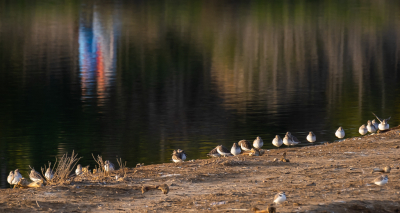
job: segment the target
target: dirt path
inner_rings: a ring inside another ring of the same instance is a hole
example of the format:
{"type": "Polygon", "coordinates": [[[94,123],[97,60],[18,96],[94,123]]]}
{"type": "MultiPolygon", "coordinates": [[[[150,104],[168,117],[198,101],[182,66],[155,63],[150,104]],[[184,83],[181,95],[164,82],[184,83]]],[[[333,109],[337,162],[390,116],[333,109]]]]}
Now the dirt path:
{"type": "Polygon", "coordinates": [[[111,211],[154,212],[249,212],[252,207],[264,209],[272,202],[275,194],[280,191],[286,191],[287,203],[277,206],[277,212],[400,212],[400,193],[399,169],[400,151],[400,128],[388,132],[357,138],[352,138],[339,142],[309,147],[302,147],[267,151],[263,156],[255,157],[244,156],[198,160],[176,164],[171,163],[151,165],[130,169],[120,181],[115,180],[114,174],[109,177],[75,177],[70,184],[59,186],[47,186],[35,189],[0,189],[0,210],[9,212],[34,211],[65,212],[107,212],[111,211]],[[373,168],[382,168],[389,165],[393,168],[389,174],[389,183],[381,187],[371,183],[380,173],[371,173],[373,168]],[[165,183],[170,186],[169,194],[164,194],[159,190],[153,190],[142,194],[141,189],[142,185],[159,185],[165,183]],[[283,151],[287,151],[287,157],[291,162],[273,162],[273,158],[280,158],[283,151]]]}

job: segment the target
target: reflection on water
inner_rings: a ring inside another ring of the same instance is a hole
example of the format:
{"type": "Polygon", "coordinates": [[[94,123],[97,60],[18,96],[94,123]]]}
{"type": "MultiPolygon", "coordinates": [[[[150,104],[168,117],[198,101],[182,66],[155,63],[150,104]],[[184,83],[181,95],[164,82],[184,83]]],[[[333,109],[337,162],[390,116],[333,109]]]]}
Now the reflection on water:
{"type": "Polygon", "coordinates": [[[17,167],[26,175],[29,164],[37,168],[67,152],[77,151],[83,165],[94,164],[91,154],[101,154],[104,158],[113,160],[117,156],[128,162],[129,167],[139,162],[152,163],[169,162],[173,149],[182,148],[191,158],[204,158],[210,149],[219,144],[229,146],[242,139],[254,140],[258,135],[263,138],[267,148],[272,148],[270,142],[276,134],[283,135],[288,130],[305,143],[306,134],[312,130],[317,136],[317,141],[335,141],[334,133],[338,126],[343,126],[348,137],[358,136],[358,128],[369,119],[373,119],[372,111],[383,117],[391,116],[390,125],[399,124],[399,65],[400,19],[398,12],[400,3],[391,1],[324,1],[314,2],[302,1],[289,3],[276,1],[223,2],[219,1],[157,2],[90,1],[84,0],[50,4],[46,1],[18,3],[8,2],[0,3],[0,153],[0,187],[6,187],[6,175],[17,167]]]}
{"type": "Polygon", "coordinates": [[[88,6],[83,6],[80,11],[79,30],[79,58],[81,82],[82,100],[84,103],[88,99],[94,98],[98,105],[103,105],[106,100],[109,96],[110,90],[115,77],[116,51],[116,38],[119,34],[119,25],[118,10],[114,10],[109,15],[107,10],[102,12],[98,6],[94,5],[90,5],[88,6]]]}

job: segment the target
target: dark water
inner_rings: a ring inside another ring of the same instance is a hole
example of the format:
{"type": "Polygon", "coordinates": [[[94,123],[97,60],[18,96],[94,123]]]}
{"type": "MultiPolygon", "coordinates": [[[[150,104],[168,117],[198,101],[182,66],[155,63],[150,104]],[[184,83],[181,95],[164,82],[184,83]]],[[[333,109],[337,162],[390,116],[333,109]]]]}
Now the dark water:
{"type": "Polygon", "coordinates": [[[369,119],[373,119],[372,111],[383,117],[391,116],[390,125],[400,124],[400,82],[399,78],[400,38],[400,1],[133,1],[30,1],[0,1],[0,187],[7,187],[6,180],[9,171],[19,168],[27,178],[28,165],[38,168],[73,149],[82,157],[81,164],[95,166],[90,153],[115,161],[117,156],[127,161],[129,165],[169,162],[173,148],[185,149],[190,159],[205,158],[207,153],[219,143],[228,147],[242,139],[254,140],[256,136],[261,136],[267,144],[263,147],[272,148],[270,143],[274,136],[289,131],[306,143],[305,138],[308,131],[314,131],[318,141],[334,141],[334,133],[339,126],[343,126],[347,137],[359,136],[358,128],[369,119]]]}

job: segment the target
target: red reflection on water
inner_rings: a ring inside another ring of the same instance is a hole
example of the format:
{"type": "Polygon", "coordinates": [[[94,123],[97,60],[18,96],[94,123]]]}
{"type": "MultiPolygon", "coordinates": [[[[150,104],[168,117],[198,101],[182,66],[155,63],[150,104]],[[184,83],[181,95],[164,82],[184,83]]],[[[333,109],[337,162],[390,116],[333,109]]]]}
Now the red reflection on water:
{"type": "MultiPolygon", "coordinates": [[[[106,80],[105,72],[104,67],[104,60],[102,51],[101,44],[100,42],[97,42],[96,61],[96,69],[97,91],[97,95],[100,103],[99,104],[104,102],[106,86],[105,82],[106,80]]],[[[98,39],[97,39],[98,41],[100,40],[98,39]]]]}

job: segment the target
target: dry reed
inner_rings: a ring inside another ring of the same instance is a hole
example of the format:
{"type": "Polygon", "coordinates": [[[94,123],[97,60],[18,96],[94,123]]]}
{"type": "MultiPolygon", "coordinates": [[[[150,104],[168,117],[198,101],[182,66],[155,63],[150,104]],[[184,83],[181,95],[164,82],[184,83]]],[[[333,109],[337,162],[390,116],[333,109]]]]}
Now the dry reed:
{"type": "Polygon", "coordinates": [[[104,175],[105,170],[104,168],[105,164],[102,158],[102,156],[98,155],[96,159],[93,154],[92,152],[92,156],[95,161],[98,165],[98,169],[95,165],[95,167],[97,171],[97,173],[103,173],[104,175]]]}
{"type": "Polygon", "coordinates": [[[119,164],[119,170],[117,171],[120,171],[125,174],[124,175],[125,177],[127,169],[126,166],[127,162],[126,160],[123,164],[122,161],[122,159],[120,158],[118,159],[117,157],[118,166],[119,164]]]}
{"type": "MultiPolygon", "coordinates": [[[[105,161],[103,161],[102,156],[98,155],[97,158],[92,154],[93,159],[94,159],[97,164],[95,167],[96,171],[97,171],[96,174],[102,174],[106,176],[107,176],[111,173],[109,171],[108,174],[105,170],[105,161]]],[[[121,176],[122,174],[125,176],[127,170],[126,166],[127,162],[123,162],[121,158],[117,158],[118,166],[119,164],[119,169],[117,170],[114,168],[116,172],[120,174],[121,176]]]]}
{"type": "MultiPolygon", "coordinates": [[[[80,156],[79,159],[73,150],[71,156],[68,156],[68,153],[64,154],[58,162],[57,167],[55,162],[53,167],[54,175],[52,179],[47,181],[50,184],[60,184],[64,182],[68,179],[70,175],[73,171],[76,165],[81,158],[80,156]],[[56,167],[55,171],[54,170],[55,165],[56,167]]],[[[47,170],[46,165],[44,169],[42,167],[42,174],[47,170]]],[[[50,168],[51,164],[49,161],[49,166],[50,168]]],[[[57,158],[56,161],[57,163],[57,158]]]]}

